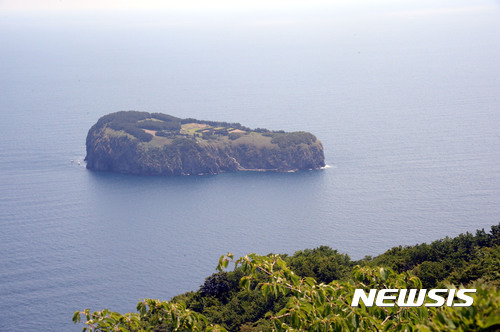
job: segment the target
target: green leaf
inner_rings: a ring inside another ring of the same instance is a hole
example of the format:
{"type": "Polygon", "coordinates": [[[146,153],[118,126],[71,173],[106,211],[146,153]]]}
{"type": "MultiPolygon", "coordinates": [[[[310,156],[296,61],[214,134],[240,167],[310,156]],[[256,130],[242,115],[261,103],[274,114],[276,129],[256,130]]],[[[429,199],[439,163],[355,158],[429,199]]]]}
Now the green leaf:
{"type": "Polygon", "coordinates": [[[73,316],[72,320],[75,324],[80,322],[81,320],[81,316],[80,311],[76,311],[73,316]]]}
{"type": "Polygon", "coordinates": [[[310,277],[306,277],[304,280],[304,281],[307,285],[312,287],[313,286],[316,284],[316,280],[315,282],[314,278],[310,277]]]}
{"type": "Polygon", "coordinates": [[[250,288],[250,277],[246,276],[245,276],[241,278],[239,284],[240,287],[249,290],[250,288]]]}

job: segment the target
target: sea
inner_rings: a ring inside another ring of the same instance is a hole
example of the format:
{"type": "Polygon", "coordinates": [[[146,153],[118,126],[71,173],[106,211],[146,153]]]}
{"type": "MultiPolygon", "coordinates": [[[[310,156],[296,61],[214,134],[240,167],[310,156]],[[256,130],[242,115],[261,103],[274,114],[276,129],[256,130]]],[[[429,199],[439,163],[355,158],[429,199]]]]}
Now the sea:
{"type": "Polygon", "coordinates": [[[157,10],[92,10],[0,11],[0,331],[80,331],[84,325],[73,325],[72,313],[83,309],[131,312],[144,297],[167,300],[180,293],[197,290],[213,272],[222,254],[274,253],[291,254],[300,250],[326,245],[348,255],[354,260],[378,255],[393,247],[426,243],[498,224],[500,216],[500,3],[496,1],[382,1],[316,2],[312,6],[293,1],[286,5],[257,8],[177,8],[157,10]],[[122,110],[161,112],[184,118],[237,122],[249,127],[312,132],[323,143],[327,167],[321,170],[290,173],[228,173],[210,176],[154,177],[95,172],[85,169],[85,140],[89,128],[104,114],[122,110]]]}

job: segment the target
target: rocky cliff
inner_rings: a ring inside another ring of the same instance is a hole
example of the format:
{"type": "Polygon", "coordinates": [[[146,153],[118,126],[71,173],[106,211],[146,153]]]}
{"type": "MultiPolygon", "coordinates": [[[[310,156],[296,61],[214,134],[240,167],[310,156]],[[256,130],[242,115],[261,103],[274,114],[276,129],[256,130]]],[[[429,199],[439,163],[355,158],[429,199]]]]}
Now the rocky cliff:
{"type": "Polygon", "coordinates": [[[263,129],[251,130],[236,123],[229,123],[176,118],[165,114],[128,111],[109,114],[101,118],[89,131],[86,142],[87,154],[86,158],[88,170],[107,171],[143,175],[190,175],[213,174],[234,171],[276,171],[280,172],[321,168],[325,165],[322,143],[312,134],[305,132],[286,133],[281,131],[275,132],[263,129]]]}

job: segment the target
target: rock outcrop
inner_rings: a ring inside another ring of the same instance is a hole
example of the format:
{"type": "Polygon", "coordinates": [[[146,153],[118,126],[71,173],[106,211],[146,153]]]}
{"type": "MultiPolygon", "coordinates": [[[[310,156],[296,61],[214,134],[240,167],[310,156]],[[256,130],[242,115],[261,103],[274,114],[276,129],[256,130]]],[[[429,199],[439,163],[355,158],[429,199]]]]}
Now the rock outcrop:
{"type": "Polygon", "coordinates": [[[190,119],[180,119],[163,114],[130,111],[110,114],[101,118],[89,131],[86,143],[87,153],[86,160],[88,169],[141,175],[198,175],[237,171],[273,171],[282,172],[299,170],[318,169],[325,166],[322,143],[312,134],[305,132],[273,132],[263,129],[251,130],[238,124],[232,123],[205,121],[190,119]]]}

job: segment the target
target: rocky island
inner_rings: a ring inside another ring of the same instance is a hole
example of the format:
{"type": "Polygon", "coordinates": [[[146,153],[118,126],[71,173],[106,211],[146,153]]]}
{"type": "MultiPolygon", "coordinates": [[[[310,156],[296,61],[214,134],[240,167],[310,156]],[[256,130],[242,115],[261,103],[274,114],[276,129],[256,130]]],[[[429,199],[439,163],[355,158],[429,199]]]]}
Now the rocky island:
{"type": "Polygon", "coordinates": [[[318,169],[325,166],[322,143],[313,134],[306,132],[296,132],[272,131],[265,129],[250,129],[238,123],[232,123],[179,118],[164,114],[133,111],[122,111],[103,116],[89,130],[86,141],[86,159],[88,169],[142,175],[191,175],[214,174],[235,171],[270,171],[283,172],[301,170],[318,169]]]}

